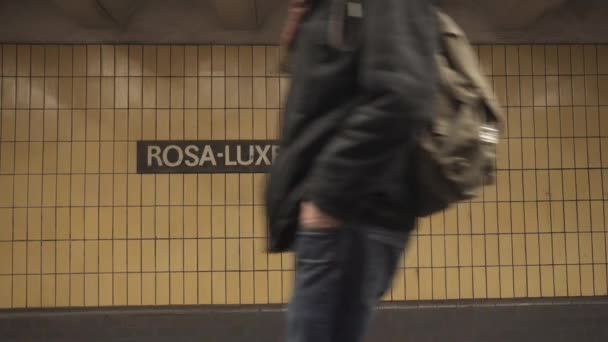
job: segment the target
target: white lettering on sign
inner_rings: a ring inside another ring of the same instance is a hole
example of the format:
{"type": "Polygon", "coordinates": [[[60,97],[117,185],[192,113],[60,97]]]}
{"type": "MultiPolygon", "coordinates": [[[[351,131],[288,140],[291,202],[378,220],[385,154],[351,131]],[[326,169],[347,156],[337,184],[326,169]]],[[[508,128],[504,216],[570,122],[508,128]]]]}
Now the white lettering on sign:
{"type": "Polygon", "coordinates": [[[137,151],[137,168],[139,173],[178,173],[185,172],[190,173],[229,172],[266,172],[277,157],[280,147],[273,141],[158,141],[139,141],[137,151]]]}
{"type": "Polygon", "coordinates": [[[148,150],[147,153],[148,157],[147,160],[147,164],[148,166],[152,166],[152,158],[155,158],[157,161],[157,165],[162,165],[162,161],[160,156],[161,152],[161,148],[158,146],[148,146],[148,150]]]}
{"type": "Polygon", "coordinates": [[[263,150],[259,147],[261,146],[255,146],[256,150],[259,154],[259,157],[256,163],[256,165],[260,165],[262,160],[264,163],[265,161],[265,165],[270,165],[271,163],[267,156],[268,151],[269,153],[270,147],[271,146],[265,146],[263,150]]]}
{"type": "Polygon", "coordinates": [[[184,154],[182,150],[179,146],[173,145],[169,145],[171,146],[166,147],[163,152],[163,160],[164,164],[170,167],[175,167],[181,164],[183,160],[184,154]],[[172,150],[176,151],[178,156],[176,161],[172,161],[169,160],[169,152],[172,150]]]}
{"type": "Polygon", "coordinates": [[[210,164],[216,167],[217,163],[213,151],[210,146],[206,145],[203,151],[203,153],[200,159],[199,166],[204,166],[206,162],[212,163],[210,164]]]}
{"type": "MultiPolygon", "coordinates": [[[[229,146],[226,146],[225,149],[225,153],[223,154],[225,157],[225,165],[228,166],[236,166],[237,164],[236,160],[231,160],[230,155],[230,150],[229,146]]],[[[219,152],[218,157],[221,157],[222,154],[220,153],[219,152]]],[[[238,155],[238,152],[237,153],[238,155]]]]}
{"type": "Polygon", "coordinates": [[[273,161],[276,160],[277,154],[278,156],[278,151],[279,147],[275,145],[275,146],[272,147],[272,159],[273,161]]]}
{"type": "Polygon", "coordinates": [[[192,167],[198,165],[198,159],[199,159],[196,153],[196,152],[200,151],[199,150],[198,146],[194,145],[190,145],[186,147],[185,152],[186,156],[190,158],[189,159],[185,161],[185,164],[190,167],[192,167]],[[194,151],[194,152],[191,151],[195,150],[194,151]]]}
{"type": "MultiPolygon", "coordinates": [[[[239,165],[248,166],[252,164],[254,160],[254,150],[253,146],[249,146],[249,156],[248,160],[243,160],[242,150],[242,146],[237,146],[237,160],[239,164],[239,165]]],[[[228,149],[228,147],[225,148],[228,149]]]]}

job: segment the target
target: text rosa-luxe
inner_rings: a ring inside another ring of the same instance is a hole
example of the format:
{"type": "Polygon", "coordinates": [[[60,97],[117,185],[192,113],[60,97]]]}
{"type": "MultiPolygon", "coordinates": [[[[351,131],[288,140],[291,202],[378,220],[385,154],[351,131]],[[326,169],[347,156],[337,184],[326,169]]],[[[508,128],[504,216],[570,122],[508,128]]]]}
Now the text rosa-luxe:
{"type": "Polygon", "coordinates": [[[146,161],[147,167],[198,167],[223,165],[227,167],[234,166],[270,166],[276,157],[279,149],[277,145],[224,145],[221,152],[209,145],[200,145],[192,144],[183,146],[172,144],[166,146],[148,145],[146,153],[147,156],[146,161]]]}

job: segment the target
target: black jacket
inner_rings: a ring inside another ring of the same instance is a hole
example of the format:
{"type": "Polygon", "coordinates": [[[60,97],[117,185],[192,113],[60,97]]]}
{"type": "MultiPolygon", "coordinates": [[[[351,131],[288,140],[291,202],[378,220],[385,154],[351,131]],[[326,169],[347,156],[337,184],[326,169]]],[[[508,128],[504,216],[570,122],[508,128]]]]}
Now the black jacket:
{"type": "Polygon", "coordinates": [[[355,48],[344,50],[329,44],[328,29],[331,2],[340,0],[316,0],[303,19],[293,46],[291,86],[283,115],[280,151],[271,171],[266,190],[266,206],[269,231],[269,251],[279,252],[291,249],[298,223],[299,202],[303,200],[310,200],[327,213],[344,221],[372,224],[392,229],[413,229],[415,218],[410,203],[415,200],[408,169],[416,128],[428,121],[436,80],[433,55],[438,41],[435,14],[431,0],[364,0],[360,30],[355,48]]]}

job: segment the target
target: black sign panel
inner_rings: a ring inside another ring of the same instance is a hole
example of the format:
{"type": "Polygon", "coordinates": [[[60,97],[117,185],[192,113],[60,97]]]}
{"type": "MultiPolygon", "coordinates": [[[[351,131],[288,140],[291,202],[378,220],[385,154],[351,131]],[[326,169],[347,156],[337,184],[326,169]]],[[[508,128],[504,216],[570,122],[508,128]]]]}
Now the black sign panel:
{"type": "Polygon", "coordinates": [[[263,173],[268,172],[278,152],[278,141],[273,140],[229,141],[219,141],[215,140],[203,141],[137,141],[137,172],[142,174],[161,173],[263,173]]]}

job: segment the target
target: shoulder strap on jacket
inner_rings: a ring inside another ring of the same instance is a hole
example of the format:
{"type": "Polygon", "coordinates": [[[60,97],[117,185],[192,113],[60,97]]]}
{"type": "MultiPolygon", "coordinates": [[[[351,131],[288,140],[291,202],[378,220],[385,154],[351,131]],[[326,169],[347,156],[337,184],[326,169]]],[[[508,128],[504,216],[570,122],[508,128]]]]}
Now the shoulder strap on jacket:
{"type": "Polygon", "coordinates": [[[349,29],[346,26],[350,24],[354,21],[360,21],[364,15],[362,0],[331,0],[328,27],[328,42],[333,48],[341,50],[346,50],[353,47],[348,44],[346,36],[349,29]]]}

